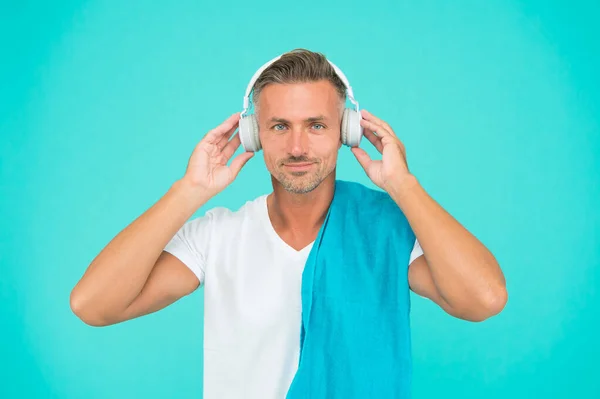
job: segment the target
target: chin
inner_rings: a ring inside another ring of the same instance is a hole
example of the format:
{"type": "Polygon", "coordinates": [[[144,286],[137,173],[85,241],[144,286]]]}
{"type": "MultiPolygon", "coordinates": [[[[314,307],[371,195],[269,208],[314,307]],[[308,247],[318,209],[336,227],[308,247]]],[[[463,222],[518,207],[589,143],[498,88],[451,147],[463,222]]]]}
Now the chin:
{"type": "Polygon", "coordinates": [[[304,172],[298,173],[280,173],[277,179],[276,179],[283,188],[288,192],[295,194],[305,194],[310,192],[317,188],[320,184],[322,180],[317,174],[313,174],[309,175],[304,172]]]}
{"type": "Polygon", "coordinates": [[[318,185],[316,186],[287,186],[283,185],[284,189],[288,192],[294,194],[306,194],[314,190],[318,185]]]}

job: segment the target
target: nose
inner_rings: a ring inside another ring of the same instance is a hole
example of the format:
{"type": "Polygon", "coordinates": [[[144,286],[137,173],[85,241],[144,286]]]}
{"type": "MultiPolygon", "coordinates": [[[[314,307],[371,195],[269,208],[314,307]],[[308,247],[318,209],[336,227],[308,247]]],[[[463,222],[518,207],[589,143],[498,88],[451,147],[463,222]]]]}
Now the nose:
{"type": "Polygon", "coordinates": [[[293,128],[288,137],[288,152],[295,157],[298,157],[306,154],[308,150],[308,133],[302,128],[293,128]]]}

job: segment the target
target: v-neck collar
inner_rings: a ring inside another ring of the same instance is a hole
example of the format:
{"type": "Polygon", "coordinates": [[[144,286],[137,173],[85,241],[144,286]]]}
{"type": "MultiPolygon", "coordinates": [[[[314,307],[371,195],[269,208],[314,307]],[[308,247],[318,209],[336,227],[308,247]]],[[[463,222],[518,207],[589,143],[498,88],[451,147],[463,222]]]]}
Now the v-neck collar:
{"type": "Polygon", "coordinates": [[[269,217],[267,201],[268,194],[264,194],[260,200],[260,204],[262,219],[267,231],[267,234],[271,237],[273,241],[287,252],[294,256],[298,257],[307,256],[312,248],[314,241],[313,241],[303,248],[299,250],[297,250],[291,246],[281,238],[274,228],[269,217]]]}

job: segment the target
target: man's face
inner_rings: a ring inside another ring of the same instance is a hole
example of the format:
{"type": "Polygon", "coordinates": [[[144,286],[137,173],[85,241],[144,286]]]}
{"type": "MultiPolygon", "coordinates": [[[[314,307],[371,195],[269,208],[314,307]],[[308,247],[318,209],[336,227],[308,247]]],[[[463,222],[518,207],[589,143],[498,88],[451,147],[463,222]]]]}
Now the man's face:
{"type": "Polygon", "coordinates": [[[341,100],[334,87],[329,81],[324,80],[316,82],[291,84],[271,84],[262,89],[259,100],[260,104],[258,118],[260,139],[266,166],[274,178],[288,191],[294,193],[307,193],[316,188],[335,168],[338,153],[341,143],[340,127],[342,114],[341,100]]]}

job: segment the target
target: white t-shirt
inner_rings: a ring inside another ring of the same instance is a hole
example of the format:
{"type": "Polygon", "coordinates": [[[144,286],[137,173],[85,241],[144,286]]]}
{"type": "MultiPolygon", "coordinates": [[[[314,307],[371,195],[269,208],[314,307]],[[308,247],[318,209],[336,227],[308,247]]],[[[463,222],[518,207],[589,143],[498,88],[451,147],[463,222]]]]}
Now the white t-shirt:
{"type": "MultiPolygon", "coordinates": [[[[203,216],[188,221],[166,246],[164,250],[177,257],[194,272],[204,287],[204,399],[284,399],[298,367],[300,344],[301,314],[301,289],[302,273],[312,244],[298,251],[284,242],[273,228],[268,215],[266,194],[245,203],[239,210],[234,212],[222,207],[212,208],[203,216]]],[[[416,242],[409,261],[411,262],[423,253],[416,242]]]]}

